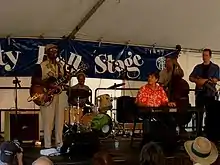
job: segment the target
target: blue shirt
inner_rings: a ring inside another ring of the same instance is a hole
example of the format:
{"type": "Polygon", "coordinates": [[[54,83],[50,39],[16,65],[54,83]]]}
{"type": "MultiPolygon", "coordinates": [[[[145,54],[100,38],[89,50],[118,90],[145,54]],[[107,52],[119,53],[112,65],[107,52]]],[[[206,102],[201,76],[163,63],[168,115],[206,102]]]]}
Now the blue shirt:
{"type": "MultiPolygon", "coordinates": [[[[219,66],[211,62],[210,61],[210,65],[206,73],[204,75],[204,64],[199,64],[195,66],[191,74],[190,73],[190,77],[199,78],[209,79],[210,78],[215,78],[219,79],[220,78],[219,71],[219,66]]],[[[215,95],[215,91],[210,90],[206,90],[205,93],[203,90],[203,94],[206,96],[213,96],[215,95]]],[[[215,88],[216,84],[212,84],[211,86],[215,88]]],[[[195,88],[198,89],[198,87],[195,88]]],[[[198,93],[197,91],[196,94],[198,93]]]]}

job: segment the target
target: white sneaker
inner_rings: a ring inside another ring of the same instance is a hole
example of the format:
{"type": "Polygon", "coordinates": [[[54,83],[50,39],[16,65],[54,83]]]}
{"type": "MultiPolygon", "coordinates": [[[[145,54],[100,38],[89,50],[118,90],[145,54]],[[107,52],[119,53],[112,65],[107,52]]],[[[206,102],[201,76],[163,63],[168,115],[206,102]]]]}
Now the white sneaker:
{"type": "Polygon", "coordinates": [[[56,150],[58,149],[52,148],[48,149],[44,149],[40,150],[40,154],[44,156],[56,156],[61,154],[56,150]]]}

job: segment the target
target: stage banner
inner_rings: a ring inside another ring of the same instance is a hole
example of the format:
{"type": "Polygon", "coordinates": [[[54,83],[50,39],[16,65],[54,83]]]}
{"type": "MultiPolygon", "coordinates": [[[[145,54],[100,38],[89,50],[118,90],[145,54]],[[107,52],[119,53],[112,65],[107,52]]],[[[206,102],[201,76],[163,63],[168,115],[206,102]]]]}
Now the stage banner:
{"type": "Polygon", "coordinates": [[[163,68],[165,64],[165,60],[164,56],[175,54],[176,50],[171,50],[150,48],[133,46],[113,44],[109,44],[96,42],[90,42],[62,39],[64,40],[40,39],[26,39],[12,38],[8,39],[0,39],[0,47],[1,51],[0,58],[0,76],[32,76],[34,67],[36,64],[40,64],[44,59],[45,53],[45,45],[50,43],[59,45],[59,59],[62,63],[66,63],[76,69],[82,64],[87,66],[86,75],[91,78],[123,79],[138,80],[145,80],[149,72],[153,72],[159,70],[163,68]]]}

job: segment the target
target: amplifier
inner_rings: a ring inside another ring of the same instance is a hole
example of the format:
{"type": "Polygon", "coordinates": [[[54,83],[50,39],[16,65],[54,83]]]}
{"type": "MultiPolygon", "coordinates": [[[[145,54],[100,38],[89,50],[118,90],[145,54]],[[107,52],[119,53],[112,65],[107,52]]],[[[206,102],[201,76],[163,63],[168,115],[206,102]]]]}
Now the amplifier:
{"type": "Polygon", "coordinates": [[[21,111],[19,112],[18,110],[17,114],[14,112],[7,112],[6,110],[5,115],[5,123],[4,136],[5,140],[12,140],[15,138],[16,138],[24,142],[31,141],[38,141],[40,140],[39,121],[39,112],[21,111]]]}
{"type": "Polygon", "coordinates": [[[135,116],[137,113],[137,108],[135,102],[135,97],[126,96],[122,96],[117,99],[117,103],[116,107],[117,105],[116,111],[117,109],[116,113],[117,121],[121,123],[133,123],[135,116]]]}

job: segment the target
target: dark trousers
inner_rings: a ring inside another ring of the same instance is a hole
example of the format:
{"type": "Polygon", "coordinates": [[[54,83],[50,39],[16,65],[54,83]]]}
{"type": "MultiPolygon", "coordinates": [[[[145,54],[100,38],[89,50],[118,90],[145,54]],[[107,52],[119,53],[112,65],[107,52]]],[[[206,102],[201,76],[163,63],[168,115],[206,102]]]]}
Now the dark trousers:
{"type": "Polygon", "coordinates": [[[215,128],[218,126],[219,122],[218,123],[219,119],[218,104],[219,104],[215,99],[214,97],[208,97],[198,94],[196,97],[196,105],[199,115],[196,115],[196,125],[198,133],[197,137],[202,135],[202,127],[204,111],[204,109],[206,113],[205,124],[205,128],[204,130],[206,134],[208,139],[214,141],[218,138],[216,133],[217,133],[215,128]]]}

